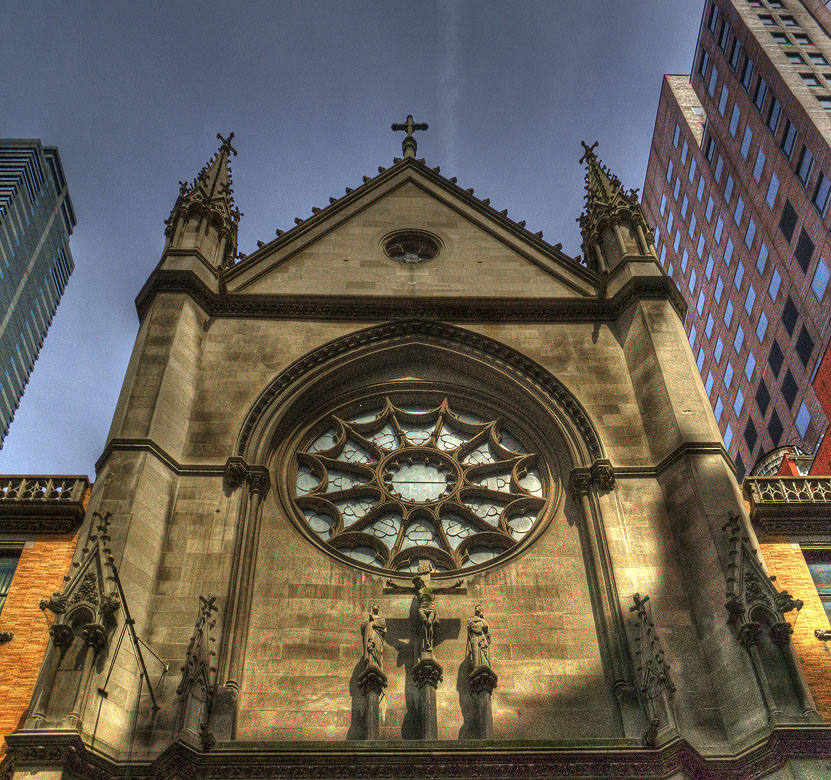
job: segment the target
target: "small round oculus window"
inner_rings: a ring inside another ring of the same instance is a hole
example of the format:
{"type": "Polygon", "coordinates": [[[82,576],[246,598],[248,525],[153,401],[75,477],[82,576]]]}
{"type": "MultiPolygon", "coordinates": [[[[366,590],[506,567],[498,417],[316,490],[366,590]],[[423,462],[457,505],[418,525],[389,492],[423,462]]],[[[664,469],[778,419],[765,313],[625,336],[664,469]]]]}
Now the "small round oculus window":
{"type": "Polygon", "coordinates": [[[429,560],[436,572],[461,570],[493,561],[521,544],[538,524],[545,503],[546,483],[539,459],[507,421],[474,411],[447,397],[436,406],[384,399],[375,410],[332,414],[322,420],[295,454],[294,502],[307,529],[324,547],[358,564],[387,571],[416,571],[421,562],[429,560]]]}
{"type": "Polygon", "coordinates": [[[435,237],[425,232],[412,230],[398,232],[387,237],[384,241],[384,251],[389,257],[407,265],[419,264],[434,259],[440,251],[440,243],[435,237]]]}

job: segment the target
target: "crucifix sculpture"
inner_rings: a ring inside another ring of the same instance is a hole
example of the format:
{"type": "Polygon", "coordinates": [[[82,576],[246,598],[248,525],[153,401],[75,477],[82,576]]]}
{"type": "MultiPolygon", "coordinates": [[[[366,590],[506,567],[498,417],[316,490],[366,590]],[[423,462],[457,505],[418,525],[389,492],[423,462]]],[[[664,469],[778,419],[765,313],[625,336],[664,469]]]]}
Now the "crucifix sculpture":
{"type": "Polygon", "coordinates": [[[404,131],[408,134],[402,142],[402,151],[404,157],[415,157],[417,149],[417,142],[413,135],[413,131],[427,131],[429,127],[427,123],[415,123],[412,116],[409,114],[405,123],[393,123],[390,128],[395,132],[404,131]]]}
{"type": "Polygon", "coordinates": [[[220,151],[232,152],[235,157],[237,155],[237,151],[231,144],[235,134],[234,132],[231,132],[227,139],[222,137],[220,133],[217,133],[217,139],[221,141],[220,151]]]}
{"type": "Polygon", "coordinates": [[[439,623],[438,613],[435,606],[435,594],[457,590],[463,586],[463,579],[458,579],[450,586],[436,587],[431,584],[432,567],[429,561],[421,561],[410,586],[399,585],[388,579],[386,585],[390,590],[405,592],[413,592],[417,602],[419,622],[416,633],[418,640],[418,660],[412,670],[413,678],[420,691],[420,706],[422,726],[422,738],[427,739],[437,739],[436,688],[443,678],[443,669],[433,656],[434,630],[439,623]]]}

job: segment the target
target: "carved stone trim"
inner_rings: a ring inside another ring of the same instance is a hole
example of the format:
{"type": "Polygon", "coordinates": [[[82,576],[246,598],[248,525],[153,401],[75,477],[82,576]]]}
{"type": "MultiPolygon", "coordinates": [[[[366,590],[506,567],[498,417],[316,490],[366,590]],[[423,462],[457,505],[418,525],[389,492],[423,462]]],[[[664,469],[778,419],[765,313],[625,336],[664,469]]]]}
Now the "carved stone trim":
{"type": "Polygon", "coordinates": [[[75,638],[74,632],[70,626],[65,624],[54,624],[50,627],[49,631],[53,644],[60,649],[65,649],[71,646],[75,638]]]}
{"type": "Polygon", "coordinates": [[[248,466],[244,458],[234,456],[229,458],[226,464],[223,479],[225,487],[230,491],[234,491],[246,482],[249,472],[248,466]]]}
{"type": "Polygon", "coordinates": [[[792,760],[815,760],[822,767],[822,757],[831,753],[831,730],[827,726],[814,725],[797,728],[780,727],[742,753],[709,761],[680,738],[655,749],[612,746],[541,746],[535,743],[514,744],[498,750],[483,750],[481,744],[442,743],[381,746],[377,743],[316,743],[305,748],[296,744],[260,743],[258,751],[243,743],[218,743],[211,752],[202,752],[184,743],[174,743],[156,760],[117,761],[85,745],[79,735],[65,732],[19,731],[6,737],[9,753],[0,768],[0,777],[9,778],[17,771],[48,768],[65,769],[88,780],[181,780],[185,777],[216,780],[237,777],[249,780],[341,780],[348,778],[375,778],[379,780],[443,780],[547,780],[558,777],[609,778],[639,778],[657,780],[676,774],[720,780],[765,777],[792,760]]]}
{"type": "Polygon", "coordinates": [[[2,644],[11,641],[14,637],[14,633],[7,631],[0,631],[0,644],[2,644]]]}
{"type": "Polygon", "coordinates": [[[610,462],[605,459],[597,459],[590,468],[580,467],[574,468],[570,475],[570,487],[576,498],[583,494],[588,494],[593,485],[598,490],[608,491],[615,487],[615,474],[610,462]]]}
{"type": "Polygon", "coordinates": [[[365,695],[371,692],[380,695],[387,686],[388,682],[387,676],[381,671],[375,667],[369,666],[362,671],[358,678],[358,685],[361,692],[365,695]]]}
{"type": "Polygon", "coordinates": [[[473,670],[469,675],[469,680],[472,694],[477,695],[482,692],[492,693],[497,686],[498,679],[498,675],[492,671],[489,667],[481,666],[473,670]]]}
{"type": "Polygon", "coordinates": [[[268,469],[264,467],[251,467],[248,474],[247,479],[251,493],[259,494],[262,499],[267,495],[270,485],[270,481],[268,469]]]}
{"type": "Polygon", "coordinates": [[[161,292],[183,293],[194,299],[209,316],[304,320],[302,319],[353,321],[398,320],[416,317],[466,321],[534,322],[545,321],[593,322],[616,320],[632,303],[642,299],[667,299],[683,321],[688,306],[671,279],[665,276],[640,277],[630,280],[611,300],[592,297],[530,300],[526,298],[415,297],[408,298],[404,307],[399,298],[391,296],[261,295],[235,293],[222,295],[213,292],[193,272],[157,269],[153,272],[136,300],[139,318],[143,319],[154,297],[161,292]]]}
{"type": "Polygon", "coordinates": [[[420,661],[414,666],[412,671],[413,679],[419,687],[429,685],[435,688],[443,681],[443,669],[434,659],[426,658],[420,661]]]}
{"type": "Polygon", "coordinates": [[[100,624],[92,623],[84,626],[82,633],[85,645],[89,646],[96,653],[106,646],[107,638],[107,631],[104,626],[100,624]]]}

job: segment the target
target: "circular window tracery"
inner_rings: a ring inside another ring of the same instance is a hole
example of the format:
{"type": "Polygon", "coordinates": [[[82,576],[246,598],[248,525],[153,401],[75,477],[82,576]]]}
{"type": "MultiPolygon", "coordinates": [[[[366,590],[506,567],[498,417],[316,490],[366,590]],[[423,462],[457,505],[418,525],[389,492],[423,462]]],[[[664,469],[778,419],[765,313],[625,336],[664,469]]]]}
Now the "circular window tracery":
{"type": "Polygon", "coordinates": [[[497,559],[529,538],[540,520],[546,501],[546,470],[537,453],[531,451],[516,425],[481,410],[472,413],[461,401],[446,397],[434,406],[385,397],[370,411],[343,410],[322,419],[295,453],[294,502],[308,530],[325,547],[359,564],[387,571],[413,571],[427,559],[439,573],[465,569],[497,559]]]}
{"type": "Polygon", "coordinates": [[[419,264],[433,259],[438,255],[441,248],[439,240],[432,235],[423,231],[411,230],[394,232],[383,240],[384,252],[391,258],[408,265],[419,264]]]}

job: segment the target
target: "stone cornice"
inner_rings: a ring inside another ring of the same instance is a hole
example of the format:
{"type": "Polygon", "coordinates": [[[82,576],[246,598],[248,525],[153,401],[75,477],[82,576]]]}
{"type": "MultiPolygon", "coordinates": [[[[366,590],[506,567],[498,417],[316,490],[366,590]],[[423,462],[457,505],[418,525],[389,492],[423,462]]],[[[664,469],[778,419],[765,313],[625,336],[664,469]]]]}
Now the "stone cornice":
{"type": "Polygon", "coordinates": [[[0,475],[0,533],[40,533],[71,532],[79,526],[85,514],[85,502],[91,484],[86,476],[48,476],[0,475]]]}
{"type": "Polygon", "coordinates": [[[191,476],[223,476],[225,472],[225,462],[218,464],[182,464],[151,439],[114,438],[108,441],[101,455],[95,463],[96,472],[100,471],[106,460],[116,451],[148,452],[152,455],[170,470],[178,475],[191,476]]]}
{"type": "Polygon", "coordinates": [[[784,766],[788,760],[820,759],[831,752],[831,729],[827,726],[779,727],[750,747],[734,755],[706,760],[684,740],[676,739],[654,750],[631,740],[588,740],[584,743],[507,742],[489,741],[384,742],[318,743],[219,742],[210,752],[200,752],[183,743],[174,743],[155,760],[117,761],[87,746],[75,731],[20,731],[6,737],[9,751],[0,768],[1,780],[10,780],[16,771],[47,768],[64,769],[88,780],[112,780],[129,777],[144,780],[214,779],[236,777],[252,780],[331,780],[349,778],[377,778],[381,780],[411,780],[433,778],[516,780],[564,777],[599,778],[636,777],[645,780],[656,780],[678,773],[714,780],[763,777],[784,766]]]}
{"type": "Polygon", "coordinates": [[[681,318],[685,317],[687,306],[671,279],[664,276],[639,277],[631,280],[612,298],[476,298],[459,296],[431,297],[300,295],[217,294],[212,291],[192,272],[155,269],[135,300],[139,318],[143,318],[155,296],[161,293],[188,294],[209,316],[304,320],[363,321],[412,319],[417,318],[472,322],[476,321],[531,322],[551,321],[590,322],[615,320],[634,302],[641,299],[667,299],[681,318]]]}

